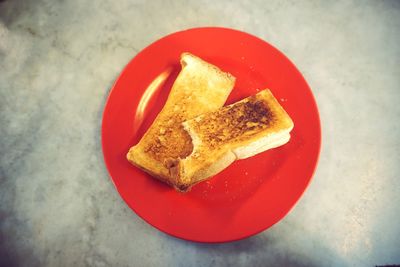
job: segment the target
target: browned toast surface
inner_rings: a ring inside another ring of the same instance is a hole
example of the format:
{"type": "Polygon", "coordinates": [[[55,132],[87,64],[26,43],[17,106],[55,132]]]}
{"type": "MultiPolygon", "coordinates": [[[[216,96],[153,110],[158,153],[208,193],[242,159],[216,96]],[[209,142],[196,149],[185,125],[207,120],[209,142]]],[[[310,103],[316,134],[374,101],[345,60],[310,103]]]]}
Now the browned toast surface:
{"type": "Polygon", "coordinates": [[[261,93],[249,97],[236,103],[222,108],[214,112],[207,114],[201,115],[197,118],[189,121],[187,123],[203,142],[203,146],[207,146],[211,149],[219,148],[221,145],[245,142],[260,134],[266,134],[266,131],[272,132],[278,130],[278,128],[286,127],[285,123],[291,123],[283,118],[282,110],[276,106],[275,100],[270,98],[269,91],[262,91],[261,93]]]}

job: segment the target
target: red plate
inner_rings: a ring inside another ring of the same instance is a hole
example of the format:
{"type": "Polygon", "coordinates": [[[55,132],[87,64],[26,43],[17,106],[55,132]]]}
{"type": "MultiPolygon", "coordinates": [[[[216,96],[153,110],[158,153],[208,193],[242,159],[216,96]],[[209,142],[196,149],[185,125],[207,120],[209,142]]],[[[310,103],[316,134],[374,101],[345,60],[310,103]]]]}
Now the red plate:
{"type": "Polygon", "coordinates": [[[116,82],[108,98],[103,115],[102,130],[102,144],[105,162],[117,190],[130,207],[147,222],[165,233],[188,240],[204,242],[223,242],[236,240],[251,236],[270,227],[284,217],[299,199],[309,183],[315,169],[319,155],[321,140],[320,122],[316,103],[306,82],[294,65],[278,50],[263,40],[243,32],[222,28],[197,28],[171,34],[153,43],[138,54],[125,68],[116,82]],[[244,160],[237,161],[212,179],[197,185],[188,193],[180,194],[131,165],[125,158],[128,149],[139,141],[141,137],[163,106],[173,82],[180,70],[179,61],[180,54],[186,50],[221,68],[237,77],[237,82],[227,102],[231,103],[245,97],[256,93],[258,89],[269,88],[292,118],[295,124],[291,139],[288,144],[244,160]]]}

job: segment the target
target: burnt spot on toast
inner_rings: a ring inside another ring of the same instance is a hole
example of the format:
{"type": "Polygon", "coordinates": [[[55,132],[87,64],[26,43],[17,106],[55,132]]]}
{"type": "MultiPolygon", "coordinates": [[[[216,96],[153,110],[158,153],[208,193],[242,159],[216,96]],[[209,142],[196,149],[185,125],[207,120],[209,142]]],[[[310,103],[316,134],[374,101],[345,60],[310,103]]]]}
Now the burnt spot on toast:
{"type": "Polygon", "coordinates": [[[230,106],[223,108],[204,117],[195,124],[196,130],[211,147],[216,147],[231,141],[239,141],[243,139],[247,139],[252,136],[262,131],[273,124],[276,119],[274,114],[270,108],[267,102],[257,98],[255,95],[242,101],[230,106]]]}

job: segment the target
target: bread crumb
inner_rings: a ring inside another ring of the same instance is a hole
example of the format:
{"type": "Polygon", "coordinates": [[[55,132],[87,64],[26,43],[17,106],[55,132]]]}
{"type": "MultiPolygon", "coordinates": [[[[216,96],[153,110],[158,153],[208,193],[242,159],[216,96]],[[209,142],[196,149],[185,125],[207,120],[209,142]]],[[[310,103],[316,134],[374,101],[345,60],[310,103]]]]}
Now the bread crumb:
{"type": "Polygon", "coordinates": [[[246,122],[246,127],[251,127],[256,126],[259,124],[255,122],[246,122]]]}
{"type": "Polygon", "coordinates": [[[164,136],[158,136],[158,140],[159,140],[162,145],[166,140],[164,136]]]}

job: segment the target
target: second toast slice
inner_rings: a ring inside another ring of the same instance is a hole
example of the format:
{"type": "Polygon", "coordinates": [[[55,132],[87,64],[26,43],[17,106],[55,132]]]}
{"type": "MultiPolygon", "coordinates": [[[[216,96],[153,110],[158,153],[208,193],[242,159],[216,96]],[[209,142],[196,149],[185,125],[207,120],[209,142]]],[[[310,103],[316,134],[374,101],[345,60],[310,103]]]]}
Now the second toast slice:
{"type": "Polygon", "coordinates": [[[193,144],[193,151],[188,157],[179,160],[175,163],[176,169],[174,172],[177,176],[184,188],[189,189],[191,186],[216,174],[224,169],[237,159],[242,159],[255,155],[264,151],[284,144],[290,140],[290,132],[294,125],[291,119],[269,90],[263,90],[257,94],[246,98],[233,104],[224,107],[216,111],[201,115],[193,119],[183,123],[184,129],[190,134],[193,144]]]}

